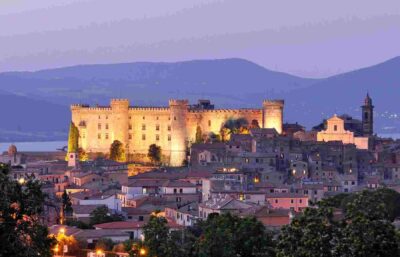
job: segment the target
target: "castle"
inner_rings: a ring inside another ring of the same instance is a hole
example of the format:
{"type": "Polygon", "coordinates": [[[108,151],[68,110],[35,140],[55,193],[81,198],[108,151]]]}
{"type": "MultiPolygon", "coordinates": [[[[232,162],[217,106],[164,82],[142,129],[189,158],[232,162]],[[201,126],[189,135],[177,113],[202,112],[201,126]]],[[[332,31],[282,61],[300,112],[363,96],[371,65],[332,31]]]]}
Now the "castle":
{"type": "Polygon", "coordinates": [[[265,100],[260,109],[215,109],[208,100],[201,100],[195,105],[189,105],[188,100],[169,100],[169,107],[131,107],[128,99],[111,99],[110,106],[102,107],[98,106],[92,107],[85,105],[71,105],[72,121],[79,129],[79,147],[89,153],[108,153],[113,140],[118,140],[126,146],[126,151],[128,155],[142,154],[146,155],[151,144],[155,144],[161,147],[163,155],[169,158],[171,166],[181,166],[186,157],[187,146],[191,142],[195,142],[196,131],[199,126],[202,133],[207,134],[211,132],[216,134],[220,133],[221,128],[228,119],[237,119],[242,118],[247,120],[248,124],[257,123],[263,128],[275,128],[278,133],[282,133],[284,100],[265,100]]]}

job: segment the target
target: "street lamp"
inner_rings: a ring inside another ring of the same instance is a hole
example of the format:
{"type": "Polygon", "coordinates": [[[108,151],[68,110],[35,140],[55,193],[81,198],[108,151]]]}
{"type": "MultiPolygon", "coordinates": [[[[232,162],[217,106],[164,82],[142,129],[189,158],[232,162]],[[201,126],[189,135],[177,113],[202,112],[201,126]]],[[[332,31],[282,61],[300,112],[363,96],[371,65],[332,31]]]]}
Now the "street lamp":
{"type": "Polygon", "coordinates": [[[97,249],[99,250],[96,250],[96,256],[99,257],[103,256],[103,252],[104,253],[101,249],[97,249]]]}
{"type": "Polygon", "coordinates": [[[145,256],[146,254],[146,249],[145,248],[141,248],[139,252],[139,253],[141,256],[145,256]]]}
{"type": "Polygon", "coordinates": [[[58,245],[56,245],[53,250],[54,252],[55,257],[58,253],[59,249],[58,245]]]}

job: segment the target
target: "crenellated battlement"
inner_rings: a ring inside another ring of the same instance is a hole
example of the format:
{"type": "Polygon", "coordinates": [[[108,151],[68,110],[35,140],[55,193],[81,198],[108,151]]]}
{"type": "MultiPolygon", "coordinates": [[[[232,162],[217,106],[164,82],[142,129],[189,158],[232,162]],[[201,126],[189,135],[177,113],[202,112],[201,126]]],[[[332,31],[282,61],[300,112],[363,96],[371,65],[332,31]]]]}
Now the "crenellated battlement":
{"type": "Polygon", "coordinates": [[[129,107],[129,111],[169,111],[169,107],[129,107]]]}
{"type": "Polygon", "coordinates": [[[189,101],[186,99],[170,99],[169,102],[169,106],[187,106],[189,105],[189,101]]]}
{"type": "Polygon", "coordinates": [[[267,99],[263,101],[263,106],[274,106],[283,108],[284,104],[284,100],[280,99],[267,99]]]}
{"type": "Polygon", "coordinates": [[[199,110],[193,109],[195,110],[189,110],[189,113],[259,113],[263,111],[260,109],[221,109],[203,110],[199,110]]]}

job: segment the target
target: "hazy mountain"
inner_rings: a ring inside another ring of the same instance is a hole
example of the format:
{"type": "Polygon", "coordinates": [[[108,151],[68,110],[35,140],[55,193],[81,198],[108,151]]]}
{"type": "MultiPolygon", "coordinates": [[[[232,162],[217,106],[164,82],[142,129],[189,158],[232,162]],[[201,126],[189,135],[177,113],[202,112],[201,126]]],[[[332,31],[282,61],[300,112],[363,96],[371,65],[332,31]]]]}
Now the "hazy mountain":
{"type": "Polygon", "coordinates": [[[44,100],[56,103],[69,104],[73,102],[97,103],[106,104],[111,97],[128,97],[134,104],[147,105],[165,105],[168,98],[178,98],[183,97],[193,101],[203,97],[211,97],[214,102],[220,105],[231,106],[253,105],[251,98],[257,95],[265,96],[271,92],[285,92],[298,88],[305,88],[316,81],[312,79],[304,79],[283,73],[271,71],[253,63],[242,59],[224,59],[220,60],[206,60],[169,63],[156,63],[144,62],[120,64],[92,65],[78,66],[34,72],[0,73],[0,84],[2,89],[17,94],[44,100]]]}
{"type": "Polygon", "coordinates": [[[70,118],[69,107],[70,103],[108,104],[111,97],[123,97],[131,99],[131,105],[166,105],[169,98],[186,98],[193,102],[200,98],[209,98],[219,107],[260,107],[263,98],[282,98],[286,99],[285,120],[299,122],[310,127],[333,113],[347,113],[356,117],[360,116],[359,108],[367,92],[369,92],[375,103],[377,130],[383,132],[385,127],[400,127],[399,120],[395,115],[400,115],[398,101],[400,94],[399,88],[400,78],[400,58],[395,58],[386,62],[370,67],[324,79],[307,79],[268,70],[254,63],[240,59],[205,60],[170,63],[159,63],[143,62],[120,64],[86,65],[31,72],[16,72],[0,73],[0,106],[3,110],[4,121],[0,125],[0,140],[4,140],[5,135],[11,140],[15,140],[10,134],[16,134],[18,139],[29,137],[65,137],[67,125],[70,118]]]}
{"type": "Polygon", "coordinates": [[[400,132],[400,107],[399,103],[400,95],[400,56],[392,59],[380,64],[320,80],[313,85],[303,90],[295,90],[281,96],[285,98],[286,102],[287,118],[291,120],[297,120],[310,126],[320,121],[322,117],[326,117],[336,113],[347,113],[355,117],[361,117],[360,107],[363,103],[366,93],[369,92],[375,106],[375,130],[383,133],[400,132]]]}

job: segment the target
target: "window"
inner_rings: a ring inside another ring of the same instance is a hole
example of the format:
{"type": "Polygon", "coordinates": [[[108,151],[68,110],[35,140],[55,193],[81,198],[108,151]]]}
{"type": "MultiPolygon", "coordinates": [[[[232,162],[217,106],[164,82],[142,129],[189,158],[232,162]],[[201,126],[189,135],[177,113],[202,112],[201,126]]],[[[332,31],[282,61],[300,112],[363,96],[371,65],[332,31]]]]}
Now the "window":
{"type": "Polygon", "coordinates": [[[98,129],[101,130],[101,124],[99,122],[98,127],[98,129]]]}
{"type": "Polygon", "coordinates": [[[86,138],[85,132],[82,132],[82,138],[86,138]]]}
{"type": "Polygon", "coordinates": [[[173,190],[174,193],[177,193],[177,189],[175,187],[173,190]]]}
{"type": "Polygon", "coordinates": [[[146,140],[146,135],[144,134],[142,134],[142,140],[146,140]]]}
{"type": "Polygon", "coordinates": [[[208,126],[211,127],[211,120],[208,120],[208,126]]]}
{"type": "Polygon", "coordinates": [[[101,119],[101,116],[99,114],[98,119],[101,119]]]}
{"type": "Polygon", "coordinates": [[[129,130],[132,130],[132,126],[133,125],[129,124],[129,130]]]}
{"type": "Polygon", "coordinates": [[[129,139],[132,139],[132,134],[129,134],[129,139]]]}
{"type": "Polygon", "coordinates": [[[106,125],[106,129],[108,130],[109,129],[109,125],[107,123],[106,125]]]}
{"type": "Polygon", "coordinates": [[[142,130],[146,130],[146,125],[144,124],[142,124],[142,130]]]}
{"type": "Polygon", "coordinates": [[[98,139],[101,139],[101,134],[99,132],[98,137],[98,139]]]}
{"type": "Polygon", "coordinates": [[[143,116],[142,119],[145,120],[145,116],[143,116]]]}
{"type": "Polygon", "coordinates": [[[278,199],[275,199],[275,203],[277,204],[278,203],[278,199]]]}
{"type": "Polygon", "coordinates": [[[129,120],[131,120],[131,116],[129,116],[129,120]]]}
{"type": "Polygon", "coordinates": [[[159,131],[160,129],[160,125],[156,125],[156,131],[159,131]]]}
{"type": "Polygon", "coordinates": [[[106,115],[105,118],[108,119],[108,115],[106,115]]]}
{"type": "Polygon", "coordinates": [[[337,125],[334,125],[334,131],[337,131],[337,125]]]}
{"type": "Polygon", "coordinates": [[[299,203],[302,203],[302,199],[299,199],[299,203]]]}
{"type": "Polygon", "coordinates": [[[291,204],[295,203],[294,202],[293,198],[292,200],[291,198],[291,204]]]}
{"type": "Polygon", "coordinates": [[[109,134],[107,132],[105,135],[105,139],[109,139],[109,134]]]}
{"type": "Polygon", "coordinates": [[[168,135],[168,141],[171,141],[171,135],[168,135]]]}
{"type": "Polygon", "coordinates": [[[171,126],[169,124],[168,129],[168,131],[171,131],[171,126]]]}
{"type": "Polygon", "coordinates": [[[176,116],[174,116],[174,120],[176,120],[176,116]]]}
{"type": "Polygon", "coordinates": [[[183,189],[180,189],[179,192],[182,193],[183,193],[183,189]]]}
{"type": "Polygon", "coordinates": [[[156,141],[159,141],[160,139],[160,137],[157,133],[156,137],[156,141]]]}

